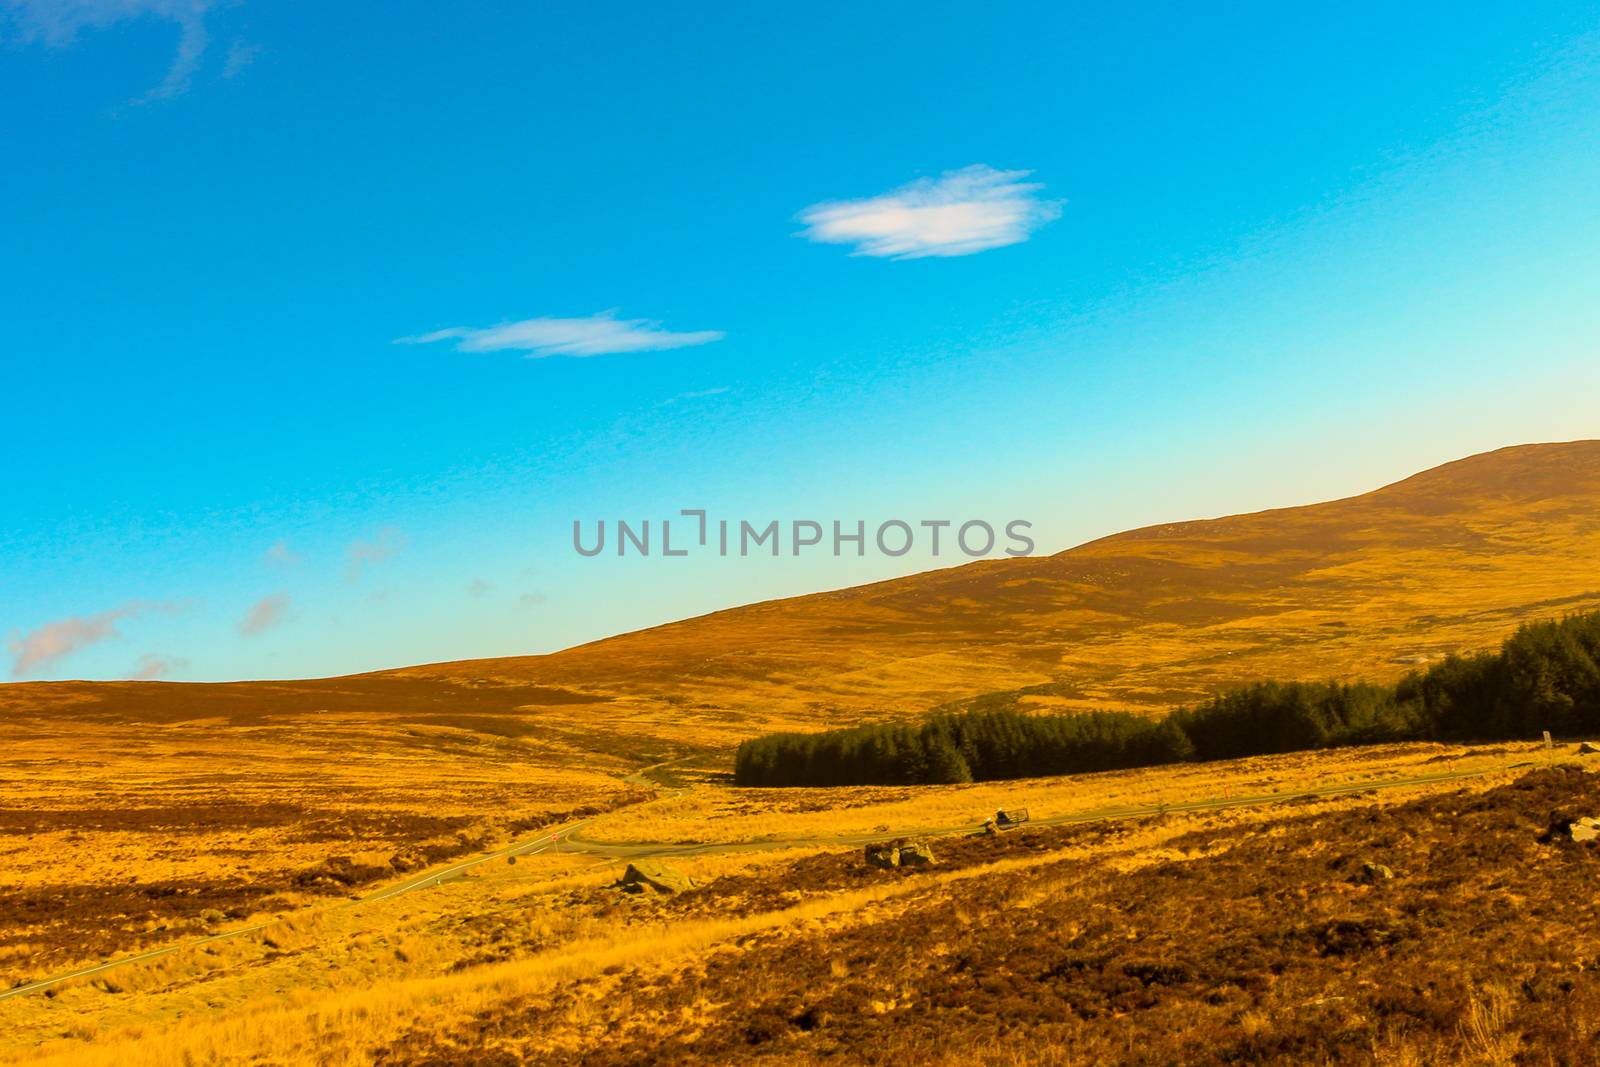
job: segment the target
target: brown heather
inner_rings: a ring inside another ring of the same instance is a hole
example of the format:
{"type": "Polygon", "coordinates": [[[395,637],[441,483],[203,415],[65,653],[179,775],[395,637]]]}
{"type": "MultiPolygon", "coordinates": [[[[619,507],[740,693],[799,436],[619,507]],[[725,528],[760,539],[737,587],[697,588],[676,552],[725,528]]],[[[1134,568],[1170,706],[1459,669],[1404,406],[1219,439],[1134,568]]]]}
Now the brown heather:
{"type": "Polygon", "coordinates": [[[1600,605],[1600,441],[1512,448],[1456,462],[1347,501],[1133,531],[1045,558],[977,563],[864,587],[740,608],[544,656],[443,664],[337,679],[204,685],[63,682],[0,686],[0,975],[9,987],[120,954],[264,922],[268,928],[0,1001],[0,1060],[83,1065],[658,1062],[1595,1064],[1600,1061],[1595,849],[1538,842],[1552,807],[1600,815],[1600,791],[1571,746],[1407,744],[959,787],[734,790],[723,779],[735,743],[753,734],[901,717],[976,700],[1024,710],[1094,707],[1155,711],[1260,677],[1389,681],[1432,656],[1494,647],[1519,623],[1600,605]],[[370,902],[345,899],[596,810],[581,835],[593,843],[698,843],[711,851],[670,858],[704,887],[674,899],[615,893],[621,859],[558,852],[480,866],[440,886],[370,902]],[[1027,806],[1037,818],[1297,790],[1350,785],[1357,793],[1234,810],[936,840],[941,866],[921,874],[869,871],[844,838],[969,825],[1000,806],[1027,806]],[[1367,793],[1384,782],[1452,771],[1485,776],[1367,793]],[[1363,883],[1364,862],[1392,867],[1394,880],[1363,883]]]}

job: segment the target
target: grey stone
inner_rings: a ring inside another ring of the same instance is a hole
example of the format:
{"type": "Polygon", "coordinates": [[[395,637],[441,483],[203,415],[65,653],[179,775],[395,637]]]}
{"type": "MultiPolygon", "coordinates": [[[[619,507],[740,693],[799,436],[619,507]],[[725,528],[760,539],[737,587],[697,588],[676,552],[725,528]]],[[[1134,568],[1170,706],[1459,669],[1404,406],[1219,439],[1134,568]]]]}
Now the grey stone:
{"type": "Polygon", "coordinates": [[[686,891],[694,887],[694,881],[688,876],[666,864],[642,860],[629,864],[617,885],[631,892],[641,892],[648,888],[664,894],[686,891]]]}

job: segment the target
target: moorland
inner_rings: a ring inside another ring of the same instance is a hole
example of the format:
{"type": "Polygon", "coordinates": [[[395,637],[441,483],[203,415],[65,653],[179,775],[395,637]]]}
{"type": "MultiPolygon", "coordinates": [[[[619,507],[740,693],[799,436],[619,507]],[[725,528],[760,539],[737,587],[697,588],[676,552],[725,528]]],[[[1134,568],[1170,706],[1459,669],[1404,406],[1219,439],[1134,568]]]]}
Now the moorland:
{"type": "Polygon", "coordinates": [[[755,790],[731,784],[734,749],[753,736],[991,709],[1027,716],[1092,710],[1155,717],[1267,678],[1392,686],[1406,674],[1498,646],[1518,625],[1600,607],[1600,441],[1516,447],[1458,461],[1349,500],[1130,531],[1046,557],[981,562],[868,586],[742,607],[547,655],[419,666],[344,678],[268,683],[50,682],[0,686],[0,977],[13,989],[150,948],[180,950],[0,1000],[1,1056],[90,1063],[317,1062],[808,1061],[848,1051],[876,1062],[1195,1062],[1592,1062],[1597,1031],[1590,850],[1543,839],[1552,806],[1600,815],[1593,774],[1570,736],[1546,750],[1532,721],[1489,744],[1439,738],[999,782],[755,790]],[[928,872],[878,871],[860,861],[865,838],[929,835],[941,862],[928,872]],[[699,886],[681,895],[624,894],[611,886],[627,863],[650,855],[679,865],[699,886]],[[986,813],[1021,804],[1034,816],[1020,831],[972,837],[986,813]],[[1367,862],[1392,871],[1382,886],[1360,880],[1367,862]]]}

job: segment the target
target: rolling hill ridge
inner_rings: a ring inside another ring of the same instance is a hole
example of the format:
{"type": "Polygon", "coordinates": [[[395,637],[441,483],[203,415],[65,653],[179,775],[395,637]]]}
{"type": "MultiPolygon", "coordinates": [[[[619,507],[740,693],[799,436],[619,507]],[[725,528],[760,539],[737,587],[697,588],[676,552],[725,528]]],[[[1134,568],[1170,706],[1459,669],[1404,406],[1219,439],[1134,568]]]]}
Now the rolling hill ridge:
{"type": "Polygon", "coordinates": [[[822,728],[856,720],[911,714],[993,693],[1023,707],[1103,707],[1158,711],[1260,677],[1389,679],[1448,652],[1491,647],[1520,622],[1600,606],[1600,440],[1512,447],[1452,462],[1362,495],[1325,503],[1132,530],[1045,557],[981,561],[870,585],[739,607],[545,655],[453,662],[300,683],[35,683],[0,687],[0,709],[177,719],[218,715],[236,720],[326,708],[429,719],[517,715],[534,728],[574,740],[587,733],[719,746],[769,728],[822,728]]]}

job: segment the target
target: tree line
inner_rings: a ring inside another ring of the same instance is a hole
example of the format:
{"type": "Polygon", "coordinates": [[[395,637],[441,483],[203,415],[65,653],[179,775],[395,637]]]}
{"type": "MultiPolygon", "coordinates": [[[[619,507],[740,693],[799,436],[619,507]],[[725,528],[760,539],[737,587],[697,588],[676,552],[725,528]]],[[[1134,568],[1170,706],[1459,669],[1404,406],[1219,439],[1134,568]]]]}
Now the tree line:
{"type": "Polygon", "coordinates": [[[745,741],[735,760],[735,784],[747,786],[830,786],[884,784],[939,784],[1068,774],[1400,740],[1488,740],[1538,738],[1543,729],[1561,737],[1600,732],[1600,611],[1521,626],[1496,652],[1450,657],[1391,685],[1262,681],[1156,718],[1108,711],[1032,715],[1012,709],[985,709],[937,715],[919,723],[882,723],[815,733],[777,733],[745,741]]]}

